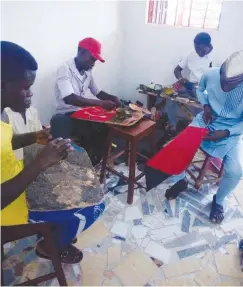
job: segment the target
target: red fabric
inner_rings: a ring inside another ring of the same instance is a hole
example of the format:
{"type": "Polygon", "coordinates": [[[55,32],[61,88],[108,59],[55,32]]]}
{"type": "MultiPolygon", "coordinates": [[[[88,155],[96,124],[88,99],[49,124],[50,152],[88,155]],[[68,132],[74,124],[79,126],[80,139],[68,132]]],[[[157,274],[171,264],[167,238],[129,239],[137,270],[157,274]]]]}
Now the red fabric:
{"type": "Polygon", "coordinates": [[[72,114],[72,118],[80,119],[85,120],[99,122],[106,122],[113,118],[116,113],[116,109],[112,110],[113,111],[108,111],[101,107],[88,107],[79,110],[72,114]]]}
{"type": "Polygon", "coordinates": [[[178,91],[183,89],[184,88],[182,84],[181,85],[179,81],[177,82],[175,82],[172,86],[174,90],[178,92],[178,91]]]}
{"type": "Polygon", "coordinates": [[[153,158],[148,161],[147,165],[162,172],[172,175],[179,174],[187,168],[191,162],[195,154],[200,146],[202,140],[208,132],[207,129],[203,128],[193,127],[189,126],[182,132],[177,136],[164,148],[156,154],[153,158]]]}
{"type": "Polygon", "coordinates": [[[88,50],[92,56],[96,59],[97,59],[102,62],[105,62],[101,55],[101,43],[96,40],[97,39],[91,38],[89,37],[84,39],[79,42],[79,47],[88,50]]]}

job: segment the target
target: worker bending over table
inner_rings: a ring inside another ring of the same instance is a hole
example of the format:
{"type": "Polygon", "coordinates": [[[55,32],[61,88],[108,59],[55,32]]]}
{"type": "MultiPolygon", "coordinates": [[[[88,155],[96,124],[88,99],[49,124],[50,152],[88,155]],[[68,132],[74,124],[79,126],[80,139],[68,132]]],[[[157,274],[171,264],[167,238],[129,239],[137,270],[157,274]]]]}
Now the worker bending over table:
{"type": "MultiPolygon", "coordinates": [[[[201,148],[211,156],[223,159],[224,167],[224,173],[216,194],[213,198],[212,208],[210,216],[211,221],[215,223],[221,223],[224,218],[224,211],[223,204],[225,199],[235,188],[243,177],[243,50],[231,55],[223,64],[220,68],[212,68],[205,73],[201,78],[197,92],[198,99],[204,106],[204,111],[198,114],[192,121],[191,126],[209,128],[209,133],[201,144],[201,148]]],[[[185,172],[175,177],[179,181],[166,191],[165,195],[167,199],[175,199],[181,192],[186,190],[188,183],[186,179],[185,172]]]]}
{"type": "MultiPolygon", "coordinates": [[[[199,82],[202,75],[206,72],[208,68],[212,66],[212,53],[213,47],[211,43],[211,38],[209,34],[204,32],[196,35],[194,39],[194,50],[192,51],[179,62],[178,66],[174,69],[174,74],[182,88],[179,92],[179,96],[195,99],[196,101],[196,88],[199,82]],[[185,75],[188,71],[188,77],[182,75],[182,71],[185,75]]],[[[165,112],[167,112],[169,119],[169,123],[172,130],[176,131],[176,126],[178,122],[178,118],[184,118],[189,119],[177,103],[168,100],[165,107],[165,112]]],[[[198,109],[194,108],[190,108],[191,113],[195,116],[199,111],[198,109]]]]}
{"type": "Polygon", "coordinates": [[[96,40],[92,38],[85,38],[78,43],[78,52],[76,56],[65,63],[58,69],[55,87],[56,105],[56,113],[51,120],[51,131],[53,138],[64,137],[62,138],[78,137],[84,147],[87,151],[93,163],[94,164],[98,163],[103,155],[104,141],[107,135],[107,126],[104,124],[74,119],[70,118],[73,113],[83,107],[92,106],[100,106],[108,110],[120,105],[120,102],[118,98],[105,92],[98,88],[92,74],[92,70],[97,60],[105,62],[101,55],[101,44],[96,40]]]}

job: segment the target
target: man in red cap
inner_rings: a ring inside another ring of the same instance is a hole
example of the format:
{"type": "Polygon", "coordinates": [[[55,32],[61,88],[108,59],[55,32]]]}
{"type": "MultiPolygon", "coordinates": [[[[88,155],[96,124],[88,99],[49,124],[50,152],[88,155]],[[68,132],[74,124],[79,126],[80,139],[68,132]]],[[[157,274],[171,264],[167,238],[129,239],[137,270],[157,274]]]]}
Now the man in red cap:
{"type": "Polygon", "coordinates": [[[95,38],[85,38],[79,42],[77,56],[69,60],[58,69],[55,88],[56,102],[56,113],[51,120],[51,130],[53,138],[64,137],[62,138],[78,137],[87,151],[94,165],[95,164],[100,161],[103,152],[104,140],[107,134],[107,127],[105,124],[76,120],[71,118],[71,114],[83,107],[90,106],[100,106],[106,109],[111,109],[116,106],[120,106],[120,102],[118,98],[99,89],[96,84],[92,74],[92,70],[97,60],[105,62],[101,55],[101,45],[95,38]]]}

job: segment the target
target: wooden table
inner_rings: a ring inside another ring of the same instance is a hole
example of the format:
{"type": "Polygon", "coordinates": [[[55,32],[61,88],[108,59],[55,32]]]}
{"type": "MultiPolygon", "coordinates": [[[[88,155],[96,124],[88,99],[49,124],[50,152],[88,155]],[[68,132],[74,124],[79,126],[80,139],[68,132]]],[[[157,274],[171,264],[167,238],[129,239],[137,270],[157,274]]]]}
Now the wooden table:
{"type": "Polygon", "coordinates": [[[174,98],[165,94],[165,93],[160,94],[160,96],[157,95],[157,94],[149,92],[147,93],[140,90],[139,89],[139,93],[147,95],[147,107],[150,111],[153,106],[154,106],[157,99],[159,97],[169,100],[177,102],[182,103],[187,106],[190,107],[195,107],[201,109],[203,109],[203,106],[199,103],[192,101],[187,102],[184,100],[177,97],[174,97],[174,98]]]}
{"type": "Polygon", "coordinates": [[[134,189],[134,185],[139,180],[144,176],[144,172],[141,173],[135,178],[136,158],[137,154],[147,159],[148,158],[137,152],[137,148],[140,141],[146,136],[150,136],[151,140],[151,148],[153,153],[156,152],[155,132],[156,122],[146,119],[141,120],[141,121],[130,127],[125,127],[109,126],[109,132],[106,145],[104,158],[102,163],[102,167],[100,175],[100,182],[103,183],[105,178],[105,171],[107,170],[117,175],[126,181],[128,181],[128,192],[127,203],[132,205],[133,199],[134,189]],[[108,161],[110,154],[112,143],[115,136],[126,140],[126,149],[113,156],[113,160],[119,157],[125,153],[128,159],[129,176],[127,177],[117,171],[108,165],[108,161]]]}

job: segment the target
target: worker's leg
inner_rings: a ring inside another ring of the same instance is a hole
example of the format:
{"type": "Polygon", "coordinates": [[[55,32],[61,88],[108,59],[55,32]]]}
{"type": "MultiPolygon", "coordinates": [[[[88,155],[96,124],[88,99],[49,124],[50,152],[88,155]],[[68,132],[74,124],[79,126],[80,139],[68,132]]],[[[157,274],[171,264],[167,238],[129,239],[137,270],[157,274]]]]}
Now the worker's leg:
{"type": "MultiPolygon", "coordinates": [[[[30,223],[47,222],[54,224],[56,228],[53,231],[53,237],[56,245],[59,251],[60,255],[70,253],[70,256],[63,258],[62,263],[76,263],[81,260],[80,258],[81,254],[76,248],[71,245],[72,241],[77,235],[91,226],[98,218],[103,212],[105,208],[105,204],[102,202],[100,204],[88,207],[77,209],[68,210],[46,211],[29,211],[29,219],[30,223]]],[[[43,240],[38,243],[37,248],[37,255],[48,258],[48,248],[43,240]]]]}
{"type": "Polygon", "coordinates": [[[53,139],[61,137],[64,138],[70,138],[72,135],[72,120],[70,116],[65,114],[57,114],[53,116],[50,123],[51,127],[51,132],[53,139]]]}
{"type": "Polygon", "coordinates": [[[91,123],[90,128],[90,129],[92,133],[90,137],[91,141],[90,142],[90,155],[93,165],[95,165],[100,162],[104,155],[104,150],[106,143],[106,139],[108,135],[108,127],[106,124],[100,123],[91,123]]]}
{"type": "Polygon", "coordinates": [[[176,102],[168,99],[166,102],[166,103],[163,109],[164,112],[167,113],[168,117],[169,124],[175,129],[176,129],[177,119],[177,107],[178,109],[176,102]]]}
{"type": "Polygon", "coordinates": [[[221,223],[224,218],[224,213],[223,204],[225,199],[236,187],[240,181],[243,177],[243,156],[242,158],[243,150],[243,142],[241,141],[228,152],[224,158],[224,173],[217,192],[214,198],[212,206],[212,210],[210,216],[211,221],[217,223],[221,223]]]}
{"type": "Polygon", "coordinates": [[[243,141],[242,143],[237,145],[228,152],[224,159],[224,174],[219,186],[219,188],[216,195],[216,202],[221,205],[223,205],[224,200],[235,188],[243,177],[243,141]]]}

